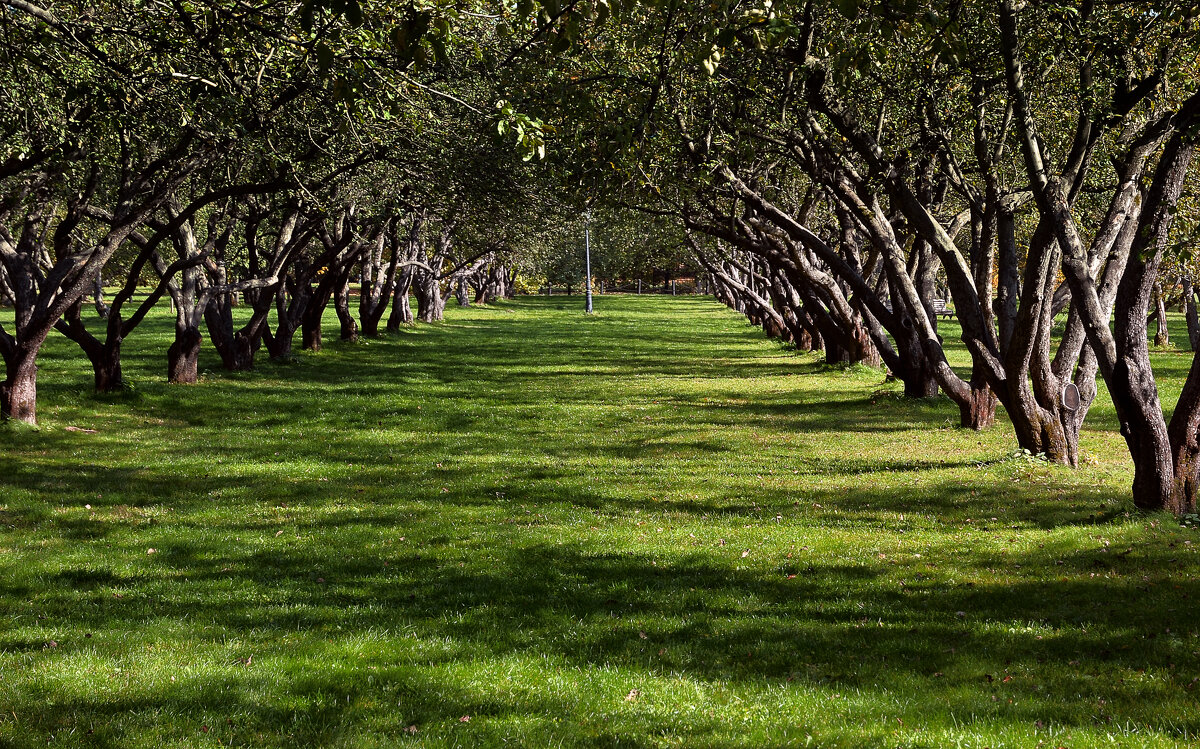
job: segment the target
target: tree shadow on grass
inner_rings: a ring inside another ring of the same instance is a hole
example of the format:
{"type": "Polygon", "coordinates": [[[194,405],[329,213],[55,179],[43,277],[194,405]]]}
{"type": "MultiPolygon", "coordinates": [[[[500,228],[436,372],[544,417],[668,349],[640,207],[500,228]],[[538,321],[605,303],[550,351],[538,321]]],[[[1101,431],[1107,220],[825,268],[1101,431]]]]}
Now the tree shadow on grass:
{"type": "MultiPolygon", "coordinates": [[[[941,428],[952,411],[944,401],[913,403],[864,395],[865,376],[849,371],[845,391],[822,393],[797,376],[794,387],[751,396],[715,382],[821,372],[819,364],[765,353],[749,330],[728,330],[728,320],[692,336],[629,334],[608,323],[641,313],[624,301],[608,318],[531,328],[488,318],[466,327],[433,326],[370,343],[371,367],[360,363],[364,349],[338,343],[293,367],[230,375],[212,371],[201,388],[146,387],[138,400],[106,404],[112,423],[95,435],[50,430],[13,436],[0,492],[0,518],[14,544],[3,606],[16,631],[0,638],[0,649],[16,668],[1,701],[28,722],[30,745],[52,733],[97,728],[95,743],[138,743],[168,714],[196,730],[229,713],[262,743],[324,745],[359,735],[394,737],[410,722],[487,738],[487,723],[534,715],[536,743],[620,744],[631,734],[683,737],[682,743],[715,744],[728,728],[725,716],[684,720],[653,710],[636,716],[619,711],[630,688],[652,692],[680,680],[713,689],[806,689],[826,697],[847,692],[878,697],[860,713],[895,704],[907,722],[938,714],[991,716],[1022,725],[1106,726],[1109,718],[1156,726],[1160,712],[1185,715],[1165,732],[1178,737],[1198,728],[1189,686],[1198,668],[1192,607],[1198,583],[1178,576],[1175,551],[1163,546],[939,554],[958,568],[943,571],[912,555],[875,556],[871,532],[895,536],[915,530],[906,512],[955,532],[1004,534],[1009,525],[1048,529],[1110,524],[1118,516],[1101,490],[1084,490],[1044,466],[982,464],[973,478],[972,434],[941,428]],[[601,531],[590,542],[564,541],[563,524],[626,518],[652,510],[676,523],[718,518],[726,526],[764,526],[778,516],[802,533],[851,531],[864,541],[836,558],[720,546],[714,537],[683,541],[684,552],[601,531]],[[751,462],[712,476],[697,496],[661,498],[678,480],[671,470],[623,479],[585,472],[589,460],[602,458],[608,471],[672,462],[678,472],[749,448],[721,440],[733,425],[763,436],[771,452],[818,479],[790,489],[751,462]],[[856,455],[852,445],[831,454],[796,455],[776,448],[783,437],[816,441],[847,432],[877,439],[913,431],[918,457],[856,455]],[[110,664],[141,676],[140,660],[171,649],[212,666],[178,686],[108,682],[110,664]],[[565,669],[576,684],[553,691],[533,684],[498,692],[482,669],[524,663],[525,675],[565,669]],[[644,376],[686,377],[711,391],[695,396],[665,382],[635,396],[609,393],[612,381],[644,376]],[[55,690],[54,677],[76,667],[113,686],[84,694],[55,690]],[[595,408],[542,427],[523,408],[595,408]],[[582,693],[616,673],[626,680],[607,702],[582,693]],[[587,439],[603,423],[619,422],[626,436],[602,443],[587,439]],[[645,425],[621,419],[632,402],[656,407],[645,425]],[[486,685],[463,686],[471,671],[486,685]],[[95,465],[58,459],[86,455],[95,465]]],[[[161,370],[158,354],[129,362],[131,371],[161,370]]],[[[674,309],[717,314],[696,299],[674,309]]],[[[65,397],[67,385],[50,383],[45,392],[65,397]]]]}
{"type": "MultiPolygon", "coordinates": [[[[180,620],[218,642],[232,639],[255,658],[253,667],[231,663],[207,681],[160,689],[141,699],[112,698],[35,705],[35,693],[14,693],[12,708],[45,721],[110,721],[125,713],[172,712],[200,720],[223,709],[268,731],[299,725],[301,741],[326,739],[319,726],[346,732],[372,723],[361,704],[373,694],[403,694],[403,722],[450,723],[460,715],[494,718],[519,712],[575,717],[575,707],[529,689],[497,695],[455,688],[451,674],[456,668],[514,659],[576,669],[582,681],[599,670],[621,669],[649,695],[661,680],[684,678],[703,684],[791,685],[832,692],[904,695],[904,716],[988,714],[1027,726],[1041,720],[1071,727],[1104,726],[1106,715],[1153,723],[1154,700],[1190,704],[1195,622],[1185,601],[1200,595],[1200,581],[1171,579],[1160,551],[1147,552],[1107,577],[1047,579],[1054,555],[1028,552],[1010,559],[1043,579],[959,584],[909,559],[902,567],[826,560],[814,555],[738,566],[735,550],[705,549],[675,556],[617,553],[579,544],[488,544],[486,563],[456,564],[451,538],[385,554],[337,549],[227,551],[165,548],[133,589],[120,599],[64,586],[40,594],[37,607],[53,616],[57,646],[49,650],[26,638],[4,641],[4,650],[26,652],[38,660],[69,659],[92,646],[81,633],[95,633],[94,642],[129,636],[130,622],[180,620]],[[231,588],[243,591],[239,600],[205,601],[231,588]],[[296,664],[288,658],[301,642],[311,660],[296,664]],[[352,643],[364,633],[374,633],[366,652],[352,643]],[[1148,682],[1135,677],[1149,670],[1160,676],[1148,682]],[[337,707],[320,695],[337,695],[337,707]]],[[[1172,731],[1200,731],[1200,716],[1192,715],[1172,731]]],[[[658,730],[672,730],[674,720],[659,715],[658,730]]],[[[1068,560],[1068,573],[1084,563],[1068,560]]],[[[83,580],[104,574],[80,571],[83,580]]]]}

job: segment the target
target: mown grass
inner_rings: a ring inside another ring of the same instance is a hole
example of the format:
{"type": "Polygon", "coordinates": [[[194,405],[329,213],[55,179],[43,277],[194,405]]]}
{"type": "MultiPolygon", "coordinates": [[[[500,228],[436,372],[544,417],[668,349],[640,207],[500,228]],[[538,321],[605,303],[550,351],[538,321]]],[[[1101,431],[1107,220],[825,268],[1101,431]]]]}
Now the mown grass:
{"type": "MultiPolygon", "coordinates": [[[[162,384],[169,324],[155,317],[125,345],[133,393],[102,398],[89,393],[89,371],[67,342],[52,338],[41,364],[41,430],[0,430],[0,746],[835,746],[888,747],[1185,746],[1200,734],[1197,531],[1130,509],[1128,462],[1109,407],[1097,406],[1083,442],[1089,465],[1075,472],[1021,456],[1006,425],[981,433],[962,431],[948,401],[908,402],[874,370],[834,370],[773,344],[729,311],[700,298],[603,297],[596,317],[583,317],[576,298],[525,299],[488,308],[448,309],[448,321],[231,376],[207,352],[199,387],[162,384]]],[[[1171,390],[1191,354],[1164,352],[1155,360],[1171,390]]]]}

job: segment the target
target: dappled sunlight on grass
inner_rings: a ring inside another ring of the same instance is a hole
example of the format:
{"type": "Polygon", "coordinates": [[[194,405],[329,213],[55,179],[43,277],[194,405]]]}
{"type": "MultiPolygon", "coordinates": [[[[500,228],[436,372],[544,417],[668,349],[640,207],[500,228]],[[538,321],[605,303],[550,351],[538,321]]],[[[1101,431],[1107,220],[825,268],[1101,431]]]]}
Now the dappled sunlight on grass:
{"type": "MultiPolygon", "coordinates": [[[[448,321],[235,374],[222,373],[208,351],[201,385],[175,388],[160,382],[170,324],[152,318],[125,346],[133,394],[91,396],[87,366],[63,340],[51,339],[41,370],[41,430],[4,430],[0,504],[0,743],[15,746],[384,746],[388,745],[821,746],[1183,746],[1200,731],[1194,693],[1200,681],[1197,532],[1130,509],[1125,447],[1111,428],[1111,406],[1100,404],[1082,445],[1093,464],[1075,472],[1020,455],[1006,424],[980,434],[956,429],[957,411],[946,399],[908,402],[875,370],[829,368],[770,342],[731,313],[702,298],[600,297],[595,318],[582,317],[575,299],[524,299],[487,308],[448,309],[448,321]]],[[[1155,358],[1163,373],[1186,371],[1174,354],[1155,358]]]]}

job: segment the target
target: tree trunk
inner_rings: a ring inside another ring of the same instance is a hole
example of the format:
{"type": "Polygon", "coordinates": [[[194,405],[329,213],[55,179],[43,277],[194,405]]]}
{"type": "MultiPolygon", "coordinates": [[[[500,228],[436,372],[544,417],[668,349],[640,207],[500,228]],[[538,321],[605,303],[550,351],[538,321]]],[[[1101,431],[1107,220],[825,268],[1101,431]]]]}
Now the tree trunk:
{"type": "MultiPolygon", "coordinates": [[[[381,315],[372,313],[361,316],[361,328],[360,335],[368,337],[378,337],[379,333],[379,323],[381,315]]],[[[380,307],[384,306],[381,303],[380,307]]]]}
{"type": "Polygon", "coordinates": [[[350,310],[349,301],[349,273],[338,283],[335,294],[335,309],[340,325],[340,339],[347,341],[357,341],[359,336],[358,326],[350,310]]]}
{"type": "Polygon", "coordinates": [[[198,362],[202,339],[199,328],[192,326],[177,327],[175,339],[168,351],[168,381],[177,384],[195,384],[198,380],[198,362]]]}
{"type": "MultiPolygon", "coordinates": [[[[233,345],[234,365],[237,370],[247,370],[253,368],[255,356],[263,344],[264,338],[268,331],[268,318],[270,314],[270,299],[275,295],[264,290],[258,290],[251,320],[234,334],[233,345]]],[[[287,344],[290,351],[291,337],[289,329],[287,344]]]]}
{"type": "Polygon", "coordinates": [[[486,305],[490,303],[491,297],[491,286],[485,279],[476,290],[474,301],[475,305],[486,305]]]}
{"type": "Polygon", "coordinates": [[[105,303],[104,298],[102,273],[98,273],[95,280],[94,289],[94,304],[98,317],[103,320],[107,320],[110,310],[109,305],[105,303]]]}
{"type": "Polygon", "coordinates": [[[102,393],[119,391],[127,386],[123,378],[121,364],[122,322],[119,309],[110,310],[110,318],[107,322],[107,336],[103,341],[99,340],[86,329],[81,316],[83,301],[82,297],[69,308],[55,325],[55,329],[80,346],[93,367],[95,387],[96,391],[102,393]]]}
{"type": "MultiPolygon", "coordinates": [[[[939,384],[931,367],[927,366],[927,359],[922,357],[912,375],[900,378],[904,385],[904,395],[908,398],[935,398],[939,393],[939,384]]],[[[960,411],[965,405],[960,404],[960,411]]]]}
{"type": "Polygon", "coordinates": [[[1147,357],[1127,356],[1118,359],[1111,376],[1115,386],[1109,389],[1120,417],[1121,431],[1127,443],[1134,465],[1133,498],[1137,506],[1146,509],[1173,509],[1165,506],[1171,502],[1174,495],[1172,453],[1165,422],[1159,403],[1157,390],[1147,357]]]}
{"type": "Polygon", "coordinates": [[[292,305],[285,305],[286,295],[284,291],[280,289],[277,293],[276,305],[277,311],[277,322],[274,332],[271,331],[269,325],[264,324],[264,340],[270,360],[277,361],[291,357],[294,338],[298,318],[302,316],[302,310],[291,308],[297,302],[293,296],[292,305]]]}
{"type": "MultiPolygon", "coordinates": [[[[292,353],[294,334],[302,319],[309,300],[307,294],[308,287],[292,278],[287,278],[274,293],[277,324],[273,333],[265,321],[263,327],[263,337],[271,360],[278,360],[290,357],[292,353]]],[[[303,275],[303,268],[298,268],[297,273],[303,275]]]]}
{"type": "Polygon", "coordinates": [[[232,348],[232,360],[226,368],[232,371],[247,371],[253,369],[254,365],[255,355],[261,343],[261,338],[238,331],[234,336],[232,348]]]}
{"type": "Polygon", "coordinates": [[[36,378],[37,374],[36,355],[17,352],[6,364],[7,378],[0,385],[0,416],[30,424],[36,424],[36,378]]]}
{"type": "Polygon", "coordinates": [[[1089,410],[1097,394],[1096,377],[1098,366],[1094,351],[1088,346],[1083,346],[1073,379],[1073,383],[1079,391],[1079,405],[1072,411],[1063,407],[1061,416],[1069,443],[1075,445],[1077,450],[1079,435],[1089,410]]]}
{"type": "Polygon", "coordinates": [[[1015,429],[1019,445],[1034,455],[1041,455],[1049,462],[1067,465],[1077,465],[1077,446],[1069,441],[1069,437],[1060,420],[1045,414],[1036,405],[1030,405],[1027,412],[1022,419],[1023,427],[1015,429]]]}
{"type": "Polygon", "coordinates": [[[437,279],[427,272],[419,272],[414,283],[416,290],[418,306],[417,317],[423,322],[433,322],[442,320],[445,302],[441,295],[440,285],[437,279]]]}
{"type": "Polygon", "coordinates": [[[233,328],[232,312],[224,295],[211,299],[205,311],[204,316],[210,339],[222,361],[223,367],[228,371],[240,371],[252,369],[253,364],[253,354],[244,340],[240,341],[233,328]]]}
{"type": "Polygon", "coordinates": [[[295,330],[295,325],[290,321],[280,320],[274,331],[266,330],[264,334],[264,341],[271,361],[277,361],[291,357],[295,330]]]}
{"type": "Polygon", "coordinates": [[[850,351],[839,343],[831,339],[827,343],[825,349],[825,363],[829,365],[841,365],[853,363],[854,359],[850,351]]]}
{"type": "Polygon", "coordinates": [[[321,350],[322,346],[322,338],[321,321],[320,317],[313,317],[306,314],[302,326],[302,349],[316,352],[321,350]]]}
{"type": "MultiPolygon", "coordinates": [[[[870,336],[869,331],[859,318],[853,321],[852,335],[855,342],[855,349],[854,354],[857,363],[877,369],[882,366],[880,354],[870,336]]],[[[936,394],[936,381],[934,381],[934,388],[936,394]]]]}
{"type": "Polygon", "coordinates": [[[91,360],[94,372],[95,390],[99,393],[119,392],[129,387],[123,376],[121,357],[121,344],[119,340],[102,346],[100,356],[91,360]]]}
{"type": "Polygon", "coordinates": [[[781,317],[777,316],[766,316],[763,320],[762,326],[765,333],[768,338],[782,340],[786,342],[790,342],[791,338],[790,332],[781,317]]]}
{"type": "Polygon", "coordinates": [[[970,383],[969,398],[959,403],[960,413],[960,426],[978,431],[989,428],[994,424],[998,403],[998,399],[995,393],[980,375],[974,375],[970,383]]]}
{"type": "MultiPolygon", "coordinates": [[[[170,296],[175,306],[175,338],[168,351],[168,382],[179,384],[195,384],[198,380],[198,360],[203,338],[199,327],[208,308],[208,299],[204,289],[205,281],[203,268],[191,266],[179,274],[178,284],[171,287],[170,296]]],[[[179,253],[181,257],[193,257],[200,252],[196,249],[194,236],[186,224],[183,228],[188,230],[179,242],[179,253]]]]}
{"type": "Polygon", "coordinates": [[[402,325],[411,324],[414,320],[409,297],[412,281],[412,273],[411,268],[406,268],[400,275],[393,294],[392,309],[386,325],[388,332],[398,332],[402,325]]]}
{"type": "Polygon", "coordinates": [[[0,307],[11,307],[16,305],[16,295],[9,281],[8,273],[3,264],[0,264],[0,307]]]}
{"type": "Polygon", "coordinates": [[[1163,297],[1161,284],[1156,283],[1154,287],[1155,313],[1156,332],[1154,342],[1155,347],[1166,347],[1170,344],[1165,303],[1163,297]]]}
{"type": "Polygon", "coordinates": [[[1174,479],[1171,496],[1163,508],[1178,515],[1197,512],[1197,498],[1200,491],[1200,356],[1193,356],[1192,364],[1168,426],[1168,433],[1173,449],[1174,479]]]}
{"type": "Polygon", "coordinates": [[[1200,315],[1197,311],[1196,293],[1190,278],[1184,277],[1183,282],[1183,293],[1189,341],[1192,351],[1200,351],[1200,315]]]}
{"type": "Polygon", "coordinates": [[[301,318],[302,350],[320,351],[323,345],[322,324],[325,310],[330,300],[329,283],[322,281],[315,290],[307,290],[307,302],[301,318]]]}
{"type": "MultiPolygon", "coordinates": [[[[233,330],[231,314],[228,308],[218,309],[214,300],[205,316],[210,338],[222,361],[223,368],[229,371],[248,371],[254,368],[255,355],[262,344],[266,326],[267,309],[256,309],[250,322],[240,330],[233,330]]],[[[270,297],[259,297],[259,306],[266,299],[270,297]]]]}

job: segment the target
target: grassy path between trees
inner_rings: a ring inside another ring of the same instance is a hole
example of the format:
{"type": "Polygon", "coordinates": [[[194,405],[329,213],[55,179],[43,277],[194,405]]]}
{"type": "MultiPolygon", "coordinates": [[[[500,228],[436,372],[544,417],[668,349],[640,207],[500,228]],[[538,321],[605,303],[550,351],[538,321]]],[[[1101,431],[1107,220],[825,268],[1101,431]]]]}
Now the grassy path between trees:
{"type": "MultiPolygon", "coordinates": [[[[905,403],[877,371],[832,369],[775,345],[713,302],[694,298],[602,297],[596,318],[583,318],[575,298],[525,299],[486,309],[448,309],[448,321],[233,376],[211,369],[196,388],[162,384],[169,323],[158,317],[125,346],[134,393],[105,399],[90,394],[87,363],[56,337],[42,360],[39,432],[0,426],[0,746],[694,746],[1031,747],[1184,746],[1200,735],[1199,533],[1166,517],[1129,512],[1127,462],[1110,413],[1099,409],[1082,444],[1090,465],[1073,472],[1018,455],[1006,425],[981,434],[958,430],[950,402],[905,403]]],[[[1163,354],[1160,366],[1185,369],[1189,356],[1163,354]]]]}

